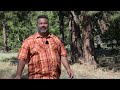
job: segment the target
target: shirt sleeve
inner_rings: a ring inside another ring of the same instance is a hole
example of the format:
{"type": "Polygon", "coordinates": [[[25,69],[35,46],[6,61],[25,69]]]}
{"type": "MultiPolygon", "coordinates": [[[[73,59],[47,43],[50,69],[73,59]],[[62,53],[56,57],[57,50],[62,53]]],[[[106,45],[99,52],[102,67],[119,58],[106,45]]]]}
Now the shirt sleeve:
{"type": "Polygon", "coordinates": [[[25,61],[29,59],[29,44],[27,40],[24,40],[21,47],[20,48],[18,52],[18,54],[17,59],[20,60],[24,60],[25,61]]]}
{"type": "Polygon", "coordinates": [[[60,41],[60,46],[61,52],[61,56],[67,57],[67,52],[65,47],[63,43],[60,41]]]}

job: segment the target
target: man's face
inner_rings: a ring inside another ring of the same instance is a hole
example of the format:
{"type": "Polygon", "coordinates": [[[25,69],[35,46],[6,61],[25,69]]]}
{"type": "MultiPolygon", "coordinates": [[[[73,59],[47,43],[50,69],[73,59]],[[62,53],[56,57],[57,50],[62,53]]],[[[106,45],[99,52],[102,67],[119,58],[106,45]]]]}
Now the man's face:
{"type": "Polygon", "coordinates": [[[39,18],[37,24],[38,30],[40,33],[44,33],[48,32],[48,26],[49,28],[48,19],[44,18],[39,18]]]}

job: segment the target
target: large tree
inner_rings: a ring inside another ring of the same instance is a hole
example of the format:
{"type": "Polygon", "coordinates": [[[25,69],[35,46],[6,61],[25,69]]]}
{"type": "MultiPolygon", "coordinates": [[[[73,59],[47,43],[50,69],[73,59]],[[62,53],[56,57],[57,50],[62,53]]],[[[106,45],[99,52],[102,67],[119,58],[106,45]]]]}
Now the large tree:
{"type": "Polygon", "coordinates": [[[92,22],[90,17],[88,16],[86,11],[81,11],[81,21],[82,25],[81,23],[82,29],[82,35],[83,49],[83,55],[82,62],[80,59],[80,62],[85,64],[92,65],[96,65],[96,62],[94,56],[94,42],[92,32],[92,22]]]}
{"type": "Polygon", "coordinates": [[[70,43],[71,48],[71,52],[70,55],[71,53],[71,57],[72,63],[73,63],[77,62],[82,56],[82,49],[81,40],[81,36],[79,22],[78,14],[76,13],[74,12],[76,11],[71,11],[69,17],[70,18],[69,21],[69,25],[71,40],[71,45],[70,43]]]}

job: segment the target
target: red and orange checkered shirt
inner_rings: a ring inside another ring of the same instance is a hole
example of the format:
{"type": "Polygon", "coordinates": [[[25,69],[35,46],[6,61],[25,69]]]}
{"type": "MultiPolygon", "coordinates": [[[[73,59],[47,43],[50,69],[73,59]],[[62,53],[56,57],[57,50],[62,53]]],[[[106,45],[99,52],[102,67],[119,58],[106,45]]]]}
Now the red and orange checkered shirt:
{"type": "Polygon", "coordinates": [[[50,34],[49,34],[47,38],[43,38],[38,32],[33,35],[32,35],[26,39],[24,41],[22,44],[21,48],[19,50],[18,56],[18,60],[25,60],[25,61],[29,60],[28,67],[28,75],[29,79],[58,79],[60,77],[61,71],[61,59],[60,61],[61,56],[65,56],[66,58],[67,54],[66,50],[63,44],[59,39],[59,38],[54,35],[50,34]],[[48,44],[46,44],[46,41],[48,41],[48,44]]]}

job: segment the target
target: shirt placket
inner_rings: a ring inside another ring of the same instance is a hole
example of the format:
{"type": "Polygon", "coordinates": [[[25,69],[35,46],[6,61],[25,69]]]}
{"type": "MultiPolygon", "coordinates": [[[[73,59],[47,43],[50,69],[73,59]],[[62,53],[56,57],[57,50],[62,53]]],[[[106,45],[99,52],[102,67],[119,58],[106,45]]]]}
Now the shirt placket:
{"type": "Polygon", "coordinates": [[[50,67],[51,69],[50,64],[50,59],[49,48],[49,44],[46,44],[46,40],[47,42],[46,38],[43,38],[43,43],[46,56],[46,58],[48,66],[48,70],[51,71],[51,70],[50,67]]]}

